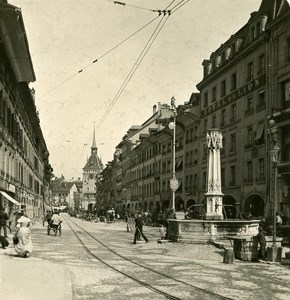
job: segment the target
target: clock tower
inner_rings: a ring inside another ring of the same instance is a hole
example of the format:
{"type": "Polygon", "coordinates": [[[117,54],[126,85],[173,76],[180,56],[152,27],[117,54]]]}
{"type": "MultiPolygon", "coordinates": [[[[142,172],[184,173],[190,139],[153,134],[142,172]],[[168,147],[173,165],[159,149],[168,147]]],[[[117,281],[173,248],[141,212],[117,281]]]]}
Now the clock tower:
{"type": "Polygon", "coordinates": [[[93,208],[93,206],[96,202],[96,180],[98,175],[102,172],[103,168],[102,162],[98,156],[95,135],[95,131],[94,129],[93,138],[93,142],[92,144],[90,157],[87,160],[86,164],[83,169],[83,185],[82,206],[82,210],[86,210],[87,211],[92,212],[93,208]]]}

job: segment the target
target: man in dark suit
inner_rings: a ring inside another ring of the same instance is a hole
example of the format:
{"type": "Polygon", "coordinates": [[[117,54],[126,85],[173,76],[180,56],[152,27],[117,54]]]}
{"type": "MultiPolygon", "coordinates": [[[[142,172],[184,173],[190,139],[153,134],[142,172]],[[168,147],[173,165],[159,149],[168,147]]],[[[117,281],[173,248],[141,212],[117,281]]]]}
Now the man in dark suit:
{"type": "Polygon", "coordinates": [[[138,236],[139,233],[142,236],[146,243],[150,242],[149,241],[148,239],[143,232],[143,220],[142,213],[138,212],[137,217],[135,220],[135,229],[134,240],[133,244],[137,244],[136,243],[138,236]]]}
{"type": "Polygon", "coordinates": [[[4,236],[7,237],[7,229],[6,222],[9,218],[7,213],[5,213],[1,208],[0,211],[0,234],[1,236],[2,226],[4,230],[4,236]]]}

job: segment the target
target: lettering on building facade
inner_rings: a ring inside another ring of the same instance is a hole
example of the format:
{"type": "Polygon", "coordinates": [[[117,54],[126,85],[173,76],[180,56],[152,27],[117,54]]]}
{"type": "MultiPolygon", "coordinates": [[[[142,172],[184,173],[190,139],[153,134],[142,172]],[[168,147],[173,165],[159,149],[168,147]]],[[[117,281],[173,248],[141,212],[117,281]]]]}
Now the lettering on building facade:
{"type": "Polygon", "coordinates": [[[206,108],[201,112],[202,117],[205,117],[210,114],[228,105],[243,96],[247,94],[264,85],[265,83],[265,74],[262,74],[262,75],[254,79],[246,84],[242,87],[239,88],[230,94],[222,98],[206,108]]]}

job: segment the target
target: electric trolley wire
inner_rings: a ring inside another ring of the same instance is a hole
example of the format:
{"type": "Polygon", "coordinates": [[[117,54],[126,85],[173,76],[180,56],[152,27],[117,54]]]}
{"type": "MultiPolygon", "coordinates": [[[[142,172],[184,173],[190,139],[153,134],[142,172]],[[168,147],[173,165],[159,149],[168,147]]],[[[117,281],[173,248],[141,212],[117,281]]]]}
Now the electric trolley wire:
{"type": "MultiPolygon", "coordinates": [[[[173,9],[175,8],[176,9],[171,12],[167,12],[167,17],[163,23],[162,25],[162,22],[165,16],[166,15],[164,15],[149,39],[138,58],[121,86],[105,112],[101,119],[98,123],[96,127],[96,130],[98,130],[112,109],[119,98],[131,79],[147,53],[163,27],[171,14],[175,12],[179,9],[190,0],[184,1],[186,0],[182,0],[174,6],[173,9]]],[[[170,5],[174,2],[173,0],[170,5]]]]}
{"type": "Polygon", "coordinates": [[[96,130],[98,130],[115,104],[128,84],[131,79],[147,53],[163,27],[169,16],[168,15],[162,25],[162,22],[165,17],[164,15],[161,20],[150,37],[142,51],[138,58],[131,69],[123,83],[107,109],[101,119],[98,123],[96,127],[96,130]]]}
{"type": "Polygon", "coordinates": [[[145,10],[153,12],[152,11],[154,10],[138,6],[128,4],[124,2],[119,1],[107,0],[105,1],[110,2],[118,5],[131,7],[133,8],[145,10]]]}
{"type": "Polygon", "coordinates": [[[67,82],[84,71],[84,70],[88,68],[101,59],[113,51],[124,43],[131,38],[148,26],[156,20],[160,16],[156,16],[155,18],[150,21],[133,33],[119,43],[109,50],[107,51],[99,57],[95,59],[89,64],[85,66],[85,67],[81,69],[76,73],[74,74],[62,81],[51,89],[39,97],[37,98],[40,99],[49,94],[67,82]]]}
{"type": "Polygon", "coordinates": [[[185,0],[187,1],[183,0],[178,3],[172,8],[170,9],[173,10],[172,13],[176,12],[178,10],[188,2],[191,0],[185,0]]]}

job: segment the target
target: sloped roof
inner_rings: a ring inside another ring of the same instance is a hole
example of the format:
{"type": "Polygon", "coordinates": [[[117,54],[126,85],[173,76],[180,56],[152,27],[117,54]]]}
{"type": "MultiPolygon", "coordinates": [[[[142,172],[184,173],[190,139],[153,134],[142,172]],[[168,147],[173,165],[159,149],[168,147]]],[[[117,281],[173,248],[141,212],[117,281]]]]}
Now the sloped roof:
{"type": "Polygon", "coordinates": [[[1,18],[0,31],[1,37],[5,37],[2,41],[6,51],[16,78],[17,82],[33,82],[36,80],[32,62],[30,54],[29,47],[24,24],[22,16],[20,9],[3,1],[0,1],[0,20],[1,18]]]}
{"type": "Polygon", "coordinates": [[[289,4],[287,0],[262,0],[259,10],[261,12],[265,12],[269,16],[270,20],[272,20],[279,16],[288,10],[289,12],[289,4]]]}
{"type": "Polygon", "coordinates": [[[84,168],[82,169],[85,171],[94,170],[96,172],[101,172],[102,170],[102,165],[101,161],[97,155],[95,154],[91,154],[84,168]]]}

